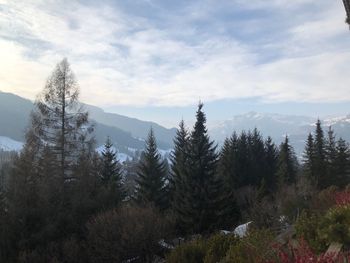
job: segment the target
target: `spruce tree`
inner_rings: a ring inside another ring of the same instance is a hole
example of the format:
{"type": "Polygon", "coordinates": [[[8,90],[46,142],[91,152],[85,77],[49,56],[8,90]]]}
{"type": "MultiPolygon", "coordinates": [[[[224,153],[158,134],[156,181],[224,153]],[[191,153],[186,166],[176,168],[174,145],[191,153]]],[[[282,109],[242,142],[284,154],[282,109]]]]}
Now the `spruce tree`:
{"type": "Polygon", "coordinates": [[[350,182],[350,152],[349,147],[346,142],[346,141],[341,138],[337,141],[336,146],[336,153],[334,166],[335,174],[334,173],[335,181],[335,185],[339,186],[339,187],[343,188],[349,184],[350,182]]]}
{"type": "Polygon", "coordinates": [[[102,162],[102,166],[101,179],[104,184],[107,184],[112,181],[118,182],[120,184],[122,177],[121,171],[121,167],[119,162],[117,159],[117,154],[109,137],[108,137],[104,145],[104,149],[103,149],[101,158],[102,162]]]}
{"type": "Polygon", "coordinates": [[[137,202],[143,204],[148,203],[152,203],[156,207],[161,210],[167,209],[168,203],[168,190],[166,184],[166,178],[164,166],[161,156],[158,151],[155,136],[151,127],[146,143],[146,148],[144,152],[141,157],[139,165],[139,170],[137,174],[136,183],[136,190],[135,197],[137,202]]]}
{"type": "Polygon", "coordinates": [[[121,166],[117,158],[117,154],[109,137],[108,137],[104,145],[104,149],[103,149],[101,158],[102,164],[101,178],[102,184],[106,191],[108,195],[108,199],[111,201],[113,206],[117,206],[118,203],[125,197],[125,193],[122,182],[122,175],[121,166]]]}
{"type": "Polygon", "coordinates": [[[230,228],[238,221],[240,213],[236,202],[235,192],[238,187],[237,162],[237,145],[238,139],[235,131],[230,138],[226,138],[222,147],[219,157],[218,173],[219,179],[222,184],[222,193],[223,203],[222,216],[219,221],[219,225],[223,227],[230,228]]]}
{"type": "Polygon", "coordinates": [[[280,186],[285,184],[289,185],[290,184],[296,183],[297,167],[297,160],[293,149],[289,142],[288,136],[286,136],[284,142],[281,143],[280,147],[277,170],[277,175],[278,181],[280,186]]]}
{"type": "Polygon", "coordinates": [[[176,211],[183,201],[182,198],[182,193],[184,186],[185,182],[183,177],[186,164],[188,143],[189,138],[188,131],[186,130],[184,121],[182,120],[179,125],[176,134],[174,141],[174,150],[171,156],[171,168],[170,187],[170,191],[172,206],[176,211]]]}
{"type": "Polygon", "coordinates": [[[316,178],[316,182],[319,189],[323,189],[328,186],[327,177],[327,164],[326,159],[325,140],[324,135],[320,120],[318,120],[316,124],[315,136],[314,141],[314,173],[316,178]]]}
{"type": "Polygon", "coordinates": [[[272,137],[268,137],[265,142],[265,158],[264,175],[264,179],[267,189],[270,193],[272,193],[276,190],[277,184],[277,180],[276,176],[277,170],[278,155],[278,150],[276,146],[273,142],[271,138],[272,137]]]}
{"type": "Polygon", "coordinates": [[[250,174],[249,176],[250,180],[250,184],[259,187],[264,179],[265,174],[264,173],[264,166],[266,162],[265,155],[265,149],[263,140],[261,135],[259,131],[255,128],[252,133],[251,131],[249,134],[249,148],[250,148],[249,152],[250,158],[249,157],[250,163],[250,174]]]}
{"type": "Polygon", "coordinates": [[[237,173],[239,176],[239,187],[250,185],[250,179],[249,181],[250,175],[250,158],[249,149],[248,138],[247,134],[243,131],[239,137],[237,144],[237,173]]]}
{"type": "Polygon", "coordinates": [[[315,173],[315,155],[314,151],[315,149],[314,144],[314,140],[313,136],[310,132],[309,134],[306,142],[305,149],[303,155],[303,166],[304,174],[309,181],[314,184],[317,185],[317,179],[315,173]]]}
{"type": "Polygon", "coordinates": [[[336,169],[335,164],[337,152],[336,145],[335,137],[333,129],[329,126],[328,134],[325,147],[326,159],[327,172],[327,176],[325,178],[325,184],[326,186],[337,185],[336,173],[336,169]]]}
{"type": "Polygon", "coordinates": [[[196,115],[196,122],[190,136],[188,151],[188,157],[186,161],[186,168],[183,175],[185,179],[184,189],[182,190],[183,202],[177,211],[178,218],[187,233],[200,233],[209,231],[215,229],[218,221],[224,210],[224,199],[222,191],[222,184],[216,175],[217,170],[218,156],[214,142],[210,141],[205,124],[206,120],[205,114],[202,110],[203,104],[200,102],[196,115]]]}

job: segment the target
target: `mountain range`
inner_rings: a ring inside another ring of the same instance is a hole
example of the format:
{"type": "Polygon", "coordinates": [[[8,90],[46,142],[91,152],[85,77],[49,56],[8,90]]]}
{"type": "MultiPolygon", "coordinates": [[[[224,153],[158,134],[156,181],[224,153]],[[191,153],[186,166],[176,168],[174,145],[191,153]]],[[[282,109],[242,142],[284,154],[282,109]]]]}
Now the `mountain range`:
{"type": "MultiPolygon", "coordinates": [[[[210,128],[210,133],[213,138],[214,139],[219,142],[223,142],[226,137],[232,135],[233,131],[239,132],[243,130],[247,131],[256,128],[259,130],[264,137],[271,136],[276,143],[281,143],[287,134],[293,147],[298,156],[301,157],[308,134],[314,132],[316,123],[318,118],[306,116],[283,115],[281,114],[267,113],[247,112],[249,113],[234,116],[230,119],[215,125],[210,128]]],[[[344,116],[339,116],[320,119],[322,124],[325,136],[326,136],[330,125],[334,131],[337,138],[341,137],[350,142],[350,115],[346,115],[344,116]]]]}
{"type": "MultiPolygon", "coordinates": [[[[113,113],[107,113],[95,106],[84,104],[84,108],[89,112],[90,120],[94,123],[95,131],[95,138],[98,146],[103,144],[108,135],[121,152],[131,154],[136,150],[144,149],[145,139],[151,127],[156,135],[159,148],[167,150],[172,147],[172,141],[176,132],[176,128],[170,129],[161,126],[154,122],[140,120],[113,113]]],[[[14,145],[13,140],[19,142],[23,142],[26,128],[28,127],[30,119],[30,113],[33,109],[34,105],[32,101],[10,93],[0,92],[0,135],[3,138],[0,141],[0,148],[2,144],[5,149],[5,142],[10,142],[4,138],[12,139],[10,145],[14,145]]]]}
{"type": "MultiPolygon", "coordinates": [[[[299,116],[268,113],[248,112],[247,114],[235,115],[230,119],[214,124],[209,120],[208,126],[210,135],[219,145],[229,136],[235,131],[239,133],[243,130],[250,130],[256,128],[261,132],[264,137],[271,136],[276,143],[280,143],[287,134],[298,156],[301,156],[308,133],[314,131],[317,118],[306,116],[299,116]]],[[[172,148],[173,144],[173,139],[176,132],[175,128],[168,129],[154,122],[141,120],[113,113],[109,113],[100,108],[91,105],[85,104],[85,109],[88,110],[90,118],[95,125],[95,135],[98,146],[102,145],[108,135],[120,152],[132,156],[135,150],[142,150],[144,147],[145,139],[151,127],[152,127],[156,136],[159,148],[165,150],[172,148]]],[[[24,134],[29,122],[30,113],[33,108],[33,102],[29,100],[13,94],[9,93],[0,92],[0,148],[4,149],[19,148],[20,143],[24,141],[24,134]]],[[[325,118],[321,119],[326,134],[328,126],[332,126],[338,138],[341,137],[350,142],[350,115],[325,118]]]]}

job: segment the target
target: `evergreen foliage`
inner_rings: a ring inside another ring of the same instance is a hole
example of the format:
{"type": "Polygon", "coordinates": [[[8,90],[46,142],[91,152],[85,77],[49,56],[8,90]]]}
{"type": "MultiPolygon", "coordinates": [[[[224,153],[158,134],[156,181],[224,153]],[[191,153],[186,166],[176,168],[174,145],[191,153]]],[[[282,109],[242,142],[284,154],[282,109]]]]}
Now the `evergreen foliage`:
{"type": "Polygon", "coordinates": [[[101,175],[102,187],[104,188],[106,196],[105,199],[110,201],[110,205],[108,206],[115,207],[125,198],[126,194],[123,186],[121,165],[117,159],[117,153],[114,149],[113,145],[109,137],[108,137],[104,145],[104,150],[103,148],[101,159],[102,164],[101,165],[101,175]]]}
{"type": "Polygon", "coordinates": [[[350,183],[350,154],[349,147],[345,140],[341,138],[337,141],[336,146],[336,151],[334,163],[334,174],[332,175],[335,179],[334,181],[334,185],[336,185],[340,187],[344,187],[350,183]]]}
{"type": "Polygon", "coordinates": [[[328,186],[327,181],[327,165],[326,154],[325,139],[323,130],[321,124],[320,120],[318,120],[316,124],[316,127],[314,141],[314,174],[316,178],[316,182],[315,182],[319,189],[323,189],[327,187],[328,186]]]}
{"type": "Polygon", "coordinates": [[[304,174],[308,180],[314,184],[316,184],[316,180],[317,180],[315,173],[315,169],[314,164],[315,160],[314,153],[314,139],[312,134],[310,132],[309,134],[306,143],[304,152],[303,157],[303,166],[304,174]]]}
{"type": "Polygon", "coordinates": [[[146,144],[146,148],[144,152],[141,157],[139,165],[139,170],[137,174],[136,184],[136,190],[135,197],[138,203],[152,203],[157,209],[163,210],[168,207],[168,192],[166,182],[166,177],[164,165],[161,156],[158,151],[155,136],[151,127],[146,144]]]}
{"type": "Polygon", "coordinates": [[[217,171],[218,156],[214,142],[210,141],[205,124],[206,120],[205,114],[202,110],[203,104],[199,103],[196,115],[196,122],[190,135],[185,168],[183,172],[184,183],[179,191],[183,198],[183,202],[178,206],[176,212],[179,220],[187,233],[198,233],[210,231],[216,228],[221,215],[226,212],[227,200],[227,196],[223,186],[223,181],[218,178],[216,173],[217,171]]]}
{"type": "Polygon", "coordinates": [[[297,175],[297,161],[293,148],[290,144],[289,141],[288,136],[286,136],[284,142],[281,143],[280,148],[278,161],[277,176],[279,185],[281,186],[285,184],[295,184],[297,179],[296,177],[297,175]]]}

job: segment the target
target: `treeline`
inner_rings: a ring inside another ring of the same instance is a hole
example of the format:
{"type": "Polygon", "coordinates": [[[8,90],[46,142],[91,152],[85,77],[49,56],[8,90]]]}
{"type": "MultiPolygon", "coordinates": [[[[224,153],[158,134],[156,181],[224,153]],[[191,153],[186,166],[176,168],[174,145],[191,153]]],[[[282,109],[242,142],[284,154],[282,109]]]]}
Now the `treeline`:
{"type": "Polygon", "coordinates": [[[181,236],[186,237],[196,234],[206,235],[221,229],[231,230],[241,222],[253,220],[258,226],[269,227],[280,222],[280,216],[284,215],[291,220],[297,215],[305,200],[314,192],[332,186],[344,187],[350,182],[349,171],[350,160],[348,143],[341,139],[336,140],[332,129],[324,136],[321,123],[317,123],[315,133],[308,136],[302,164],[299,163],[287,136],[282,144],[277,146],[270,137],[264,139],[257,129],[236,134],[225,140],[221,150],[209,137],[202,102],[198,106],[194,128],[189,131],[181,120],[174,142],[170,163],[162,158],[157,148],[156,138],[151,128],[141,158],[123,167],[119,162],[112,143],[108,138],[101,156],[95,150],[93,131],[94,127],[89,124],[88,115],[78,103],[79,92],[76,80],[66,59],[57,65],[37,100],[28,129],[24,148],[11,166],[2,171],[4,180],[0,189],[0,262],[121,262],[129,260],[136,262],[152,262],[156,255],[161,256],[165,253],[159,244],[159,240],[181,236]],[[135,174],[132,183],[125,170],[135,174]]]}

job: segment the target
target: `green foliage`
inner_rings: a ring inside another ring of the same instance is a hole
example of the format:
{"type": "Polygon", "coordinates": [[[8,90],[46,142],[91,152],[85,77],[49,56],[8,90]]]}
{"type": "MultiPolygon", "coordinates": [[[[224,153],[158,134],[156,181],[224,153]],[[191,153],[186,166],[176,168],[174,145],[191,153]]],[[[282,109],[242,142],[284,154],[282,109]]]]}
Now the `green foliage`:
{"type": "Polygon", "coordinates": [[[350,206],[338,206],[340,207],[331,208],[326,214],[323,218],[319,227],[319,236],[328,243],[336,242],[349,246],[350,244],[350,206]]]}
{"type": "Polygon", "coordinates": [[[142,156],[139,165],[139,170],[137,174],[136,184],[136,190],[135,197],[137,202],[141,204],[151,203],[161,210],[167,209],[169,203],[167,186],[165,183],[166,177],[164,164],[158,151],[155,137],[152,128],[149,133],[148,138],[146,142],[146,147],[145,151],[142,156]]]}
{"type": "Polygon", "coordinates": [[[269,255],[274,236],[269,230],[253,230],[245,237],[240,240],[240,242],[237,242],[230,246],[229,250],[227,252],[225,259],[220,262],[225,263],[235,262],[240,263],[249,263],[262,262],[262,260],[267,258],[269,255]]]}
{"type": "Polygon", "coordinates": [[[121,166],[117,158],[117,153],[113,149],[113,145],[109,137],[108,137],[105,143],[101,158],[102,167],[101,168],[101,174],[102,188],[101,195],[105,195],[102,198],[107,201],[108,199],[108,204],[105,204],[106,208],[114,207],[118,206],[121,201],[125,198],[126,194],[123,186],[122,179],[122,175],[121,166]]]}
{"type": "Polygon", "coordinates": [[[202,110],[203,104],[200,103],[196,115],[196,122],[190,136],[186,154],[186,165],[182,172],[181,178],[184,180],[180,188],[177,188],[178,193],[181,197],[182,201],[178,203],[175,212],[180,223],[184,228],[184,232],[191,233],[201,233],[211,231],[217,227],[217,223],[226,207],[232,203],[226,201],[226,193],[223,193],[223,185],[221,179],[217,177],[217,171],[218,155],[213,141],[210,141],[205,124],[206,120],[205,114],[202,110]]]}
{"type": "Polygon", "coordinates": [[[166,262],[171,263],[203,263],[206,254],[207,248],[205,242],[202,240],[197,240],[189,242],[188,242],[179,246],[172,251],[167,257],[166,262]]]}
{"type": "Polygon", "coordinates": [[[204,259],[204,263],[214,263],[219,262],[225,258],[226,254],[230,247],[234,245],[241,240],[233,235],[214,234],[207,242],[207,246],[206,255],[204,259]]]}
{"type": "Polygon", "coordinates": [[[288,137],[286,136],[284,141],[280,146],[280,152],[278,160],[277,176],[280,187],[281,186],[285,184],[291,184],[296,183],[297,167],[297,160],[292,146],[290,145],[288,137]]]}
{"type": "Polygon", "coordinates": [[[87,240],[88,250],[91,258],[91,262],[97,263],[102,262],[119,262],[138,257],[140,262],[151,262],[154,255],[158,248],[158,244],[159,240],[167,236],[168,228],[167,221],[154,209],[150,207],[132,207],[124,206],[117,210],[112,210],[98,215],[90,220],[87,225],[87,240]]]}
{"type": "Polygon", "coordinates": [[[299,239],[304,239],[314,251],[321,252],[325,250],[327,246],[327,244],[324,239],[321,238],[319,234],[320,224],[321,224],[322,216],[315,214],[311,213],[303,212],[296,222],[295,226],[296,234],[299,239]]]}
{"type": "Polygon", "coordinates": [[[167,262],[174,263],[186,262],[211,263],[229,263],[233,262],[244,263],[262,262],[262,260],[270,257],[270,248],[273,241],[273,234],[267,230],[252,230],[246,237],[242,238],[235,237],[234,235],[230,235],[216,234],[207,239],[202,238],[197,240],[188,242],[180,245],[167,256],[167,262]]]}

